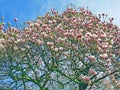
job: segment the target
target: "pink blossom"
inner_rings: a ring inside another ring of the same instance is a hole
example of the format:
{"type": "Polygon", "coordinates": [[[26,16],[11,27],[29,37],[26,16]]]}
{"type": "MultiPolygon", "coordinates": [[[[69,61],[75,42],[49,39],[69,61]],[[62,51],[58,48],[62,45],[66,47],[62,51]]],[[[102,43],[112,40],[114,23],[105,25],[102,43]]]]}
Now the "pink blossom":
{"type": "Polygon", "coordinates": [[[77,34],[77,37],[76,35],[77,39],[82,37],[82,33],[78,33],[80,34],[77,34]]]}
{"type": "Polygon", "coordinates": [[[95,59],[95,56],[91,56],[87,57],[92,61],[95,61],[96,57],[95,59]]]}
{"type": "Polygon", "coordinates": [[[93,26],[92,25],[88,25],[87,28],[91,29],[93,26]]]}
{"type": "Polygon", "coordinates": [[[62,34],[65,36],[69,36],[69,32],[66,32],[62,34]]]}
{"type": "Polygon", "coordinates": [[[42,28],[44,29],[47,28],[47,24],[43,24],[42,28]]]}
{"type": "Polygon", "coordinates": [[[98,38],[98,35],[94,34],[92,34],[91,37],[95,39],[98,38]]]}
{"type": "Polygon", "coordinates": [[[99,42],[102,41],[99,37],[97,40],[97,43],[101,43],[99,42]]]}
{"type": "Polygon", "coordinates": [[[18,50],[18,47],[15,46],[14,49],[15,51],[18,50]]]}
{"type": "Polygon", "coordinates": [[[91,69],[89,70],[89,74],[94,75],[98,74],[97,73],[95,70],[91,69]]]}
{"type": "Polygon", "coordinates": [[[89,32],[88,32],[84,35],[87,37],[91,37],[93,35],[89,32]]]}
{"type": "Polygon", "coordinates": [[[43,43],[43,41],[38,39],[36,40],[39,45],[42,45],[43,43]]]}
{"type": "Polygon", "coordinates": [[[107,49],[108,48],[108,44],[104,44],[103,43],[102,48],[107,49]]]}
{"type": "Polygon", "coordinates": [[[90,81],[90,77],[88,76],[84,76],[83,75],[82,80],[86,81],[90,81]]]}
{"type": "Polygon", "coordinates": [[[103,38],[106,38],[108,36],[105,34],[101,34],[102,39],[103,38]]]}
{"type": "Polygon", "coordinates": [[[59,51],[60,49],[62,52],[63,48],[64,47],[59,47],[59,51]]]}
{"type": "Polygon", "coordinates": [[[39,23],[35,23],[34,26],[38,28],[39,26],[40,28],[40,24],[39,23]]]}
{"type": "Polygon", "coordinates": [[[70,53],[71,52],[66,52],[68,51],[64,52],[64,55],[68,57],[69,57],[70,53]]]}
{"type": "Polygon", "coordinates": [[[53,46],[55,44],[52,42],[47,42],[48,47],[49,46],[53,46]]]}
{"type": "Polygon", "coordinates": [[[111,59],[107,59],[107,63],[110,64],[111,63],[111,59]]]}
{"type": "Polygon", "coordinates": [[[18,18],[14,18],[15,23],[17,20],[18,22],[18,18]]]}
{"type": "Polygon", "coordinates": [[[66,38],[67,37],[61,38],[63,37],[59,37],[57,40],[57,42],[65,42],[66,38]]]}
{"type": "Polygon", "coordinates": [[[103,59],[104,59],[108,58],[108,54],[106,53],[102,53],[104,54],[100,54],[99,57],[103,59]]]}

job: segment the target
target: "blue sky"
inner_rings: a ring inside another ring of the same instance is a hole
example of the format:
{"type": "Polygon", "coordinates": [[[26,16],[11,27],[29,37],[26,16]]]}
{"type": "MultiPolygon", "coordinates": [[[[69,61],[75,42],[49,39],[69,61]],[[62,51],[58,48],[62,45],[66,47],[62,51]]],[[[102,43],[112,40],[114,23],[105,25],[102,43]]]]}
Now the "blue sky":
{"type": "Polygon", "coordinates": [[[77,6],[88,7],[93,13],[97,15],[101,13],[106,13],[109,17],[113,17],[115,18],[114,23],[118,25],[119,27],[120,25],[120,4],[119,6],[120,0],[0,0],[0,16],[4,15],[3,16],[5,17],[5,22],[6,22],[10,21],[11,23],[16,16],[19,20],[19,22],[24,22],[28,20],[32,20],[36,18],[38,16],[44,15],[46,13],[44,12],[50,11],[51,8],[55,8],[56,9],[60,12],[66,9],[67,6],[71,3],[75,4],[77,6]]]}

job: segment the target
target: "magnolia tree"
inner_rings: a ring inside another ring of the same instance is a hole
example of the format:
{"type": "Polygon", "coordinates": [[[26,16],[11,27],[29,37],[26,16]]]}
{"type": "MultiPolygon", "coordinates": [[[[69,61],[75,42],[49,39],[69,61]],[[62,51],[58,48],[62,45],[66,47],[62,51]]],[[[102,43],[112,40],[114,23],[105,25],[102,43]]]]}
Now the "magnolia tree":
{"type": "MultiPolygon", "coordinates": [[[[119,82],[120,72],[120,30],[117,26],[112,24],[113,18],[111,18],[106,21],[108,15],[102,14],[98,16],[93,15],[88,9],[81,8],[77,9],[68,7],[61,15],[56,10],[52,9],[51,12],[46,13],[44,16],[39,16],[36,20],[27,22],[27,26],[21,30],[17,28],[10,26],[7,30],[3,32],[4,26],[3,22],[0,25],[0,69],[1,73],[4,77],[8,77],[11,79],[7,86],[0,86],[5,90],[6,87],[13,90],[71,90],[98,90],[96,89],[105,90],[120,90],[120,80],[119,82]]],[[[15,23],[17,20],[15,18],[15,23]]]]}

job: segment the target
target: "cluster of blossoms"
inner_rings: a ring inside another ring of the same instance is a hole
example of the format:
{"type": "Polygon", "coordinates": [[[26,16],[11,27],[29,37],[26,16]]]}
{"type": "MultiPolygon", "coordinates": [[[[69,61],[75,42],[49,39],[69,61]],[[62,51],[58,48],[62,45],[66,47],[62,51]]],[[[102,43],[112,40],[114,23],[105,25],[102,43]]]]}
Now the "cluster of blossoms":
{"type": "MultiPolygon", "coordinates": [[[[30,89],[28,82],[34,83],[35,87],[40,88],[40,90],[53,90],[53,88],[57,90],[61,87],[65,89],[69,87],[74,89],[77,85],[78,90],[84,90],[88,88],[92,90],[95,88],[96,90],[99,83],[104,82],[107,88],[116,88],[120,88],[116,83],[120,85],[120,81],[115,77],[120,71],[120,64],[115,57],[120,57],[120,30],[117,26],[112,24],[113,17],[108,22],[100,20],[106,16],[104,14],[97,16],[93,15],[89,10],[82,8],[78,10],[73,8],[66,8],[68,9],[61,14],[54,10],[54,9],[50,12],[46,13],[45,16],[39,16],[36,20],[27,22],[28,25],[21,31],[17,28],[13,27],[8,28],[5,32],[2,32],[4,26],[0,24],[0,59],[4,61],[4,62],[9,65],[5,65],[10,68],[7,71],[7,75],[11,77],[15,83],[20,81],[23,83],[19,83],[24,87],[24,90],[27,90],[28,86],[30,89]],[[72,87],[69,86],[72,84],[72,87]],[[111,86],[112,83],[112,87],[111,86]]],[[[19,88],[19,85],[16,86],[19,88]]],[[[17,19],[14,20],[17,21],[17,19]]]]}

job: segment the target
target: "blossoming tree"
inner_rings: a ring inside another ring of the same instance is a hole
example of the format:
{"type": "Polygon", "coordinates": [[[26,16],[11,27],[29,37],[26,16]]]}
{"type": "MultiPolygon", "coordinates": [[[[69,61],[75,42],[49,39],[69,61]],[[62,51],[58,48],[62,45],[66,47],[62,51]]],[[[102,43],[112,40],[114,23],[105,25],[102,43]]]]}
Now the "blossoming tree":
{"type": "Polygon", "coordinates": [[[3,33],[4,26],[1,22],[0,27],[0,65],[1,69],[0,70],[3,75],[9,76],[12,80],[9,85],[9,88],[17,90],[75,90],[96,90],[99,88],[103,88],[103,90],[110,90],[116,89],[114,90],[120,89],[119,72],[120,74],[120,30],[117,26],[112,23],[113,18],[108,19],[110,20],[105,21],[106,15],[102,14],[98,16],[93,15],[88,9],[81,8],[77,9],[68,7],[61,15],[56,10],[52,9],[51,12],[46,13],[44,16],[39,16],[36,20],[27,22],[28,25],[22,30],[11,26],[3,33]]]}

